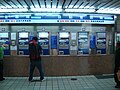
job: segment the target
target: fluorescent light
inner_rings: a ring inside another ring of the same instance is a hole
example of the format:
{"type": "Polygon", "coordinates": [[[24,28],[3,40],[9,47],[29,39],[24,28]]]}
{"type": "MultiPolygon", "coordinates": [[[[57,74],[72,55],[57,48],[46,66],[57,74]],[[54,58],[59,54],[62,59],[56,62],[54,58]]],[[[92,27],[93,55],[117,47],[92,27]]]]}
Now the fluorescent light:
{"type": "Polygon", "coordinates": [[[7,5],[6,8],[13,8],[11,6],[7,5]]]}
{"type": "Polygon", "coordinates": [[[30,8],[34,8],[34,6],[30,6],[30,8]]]}
{"type": "Polygon", "coordinates": [[[45,5],[41,5],[41,8],[45,8],[45,5]]]}
{"type": "Polygon", "coordinates": [[[93,9],[96,7],[92,6],[88,8],[93,9]]]}
{"type": "Polygon", "coordinates": [[[66,9],[68,6],[65,6],[66,9]]]}
{"type": "Polygon", "coordinates": [[[24,8],[20,5],[16,5],[20,8],[24,8]]]}
{"type": "Polygon", "coordinates": [[[100,13],[105,13],[116,14],[120,14],[120,10],[114,10],[116,9],[112,10],[107,10],[109,9],[105,10],[101,10],[101,9],[95,12],[100,13]]]}
{"type": "Polygon", "coordinates": [[[56,8],[56,6],[52,6],[52,8],[56,8]]]}
{"type": "Polygon", "coordinates": [[[79,8],[84,8],[84,6],[80,6],[79,8]]]}
{"type": "Polygon", "coordinates": [[[36,8],[39,8],[39,5],[35,5],[36,8]]]}
{"type": "Polygon", "coordinates": [[[63,8],[61,7],[63,6],[58,6],[59,9],[63,8]]]}
{"type": "Polygon", "coordinates": [[[22,7],[27,8],[29,7],[25,5],[22,7]]]}
{"type": "Polygon", "coordinates": [[[4,6],[0,6],[0,8],[7,8],[4,6]]]}
{"type": "Polygon", "coordinates": [[[47,5],[47,8],[51,8],[51,5],[47,5]]]}
{"type": "Polygon", "coordinates": [[[75,5],[74,8],[78,8],[79,6],[80,5],[75,5]]]}
{"type": "Polygon", "coordinates": [[[95,12],[95,9],[65,9],[66,12],[95,12]]]}
{"type": "Polygon", "coordinates": [[[36,12],[62,12],[62,9],[54,8],[31,8],[31,11],[36,12]]]}
{"type": "Polygon", "coordinates": [[[0,9],[0,12],[27,12],[29,10],[25,8],[20,8],[18,9],[0,9]]]}
{"type": "Polygon", "coordinates": [[[83,7],[86,8],[90,8],[90,6],[85,6],[87,7],[83,7]]]}
{"type": "Polygon", "coordinates": [[[16,8],[16,6],[14,5],[11,6],[14,8],[16,8]]]}
{"type": "Polygon", "coordinates": [[[72,8],[73,6],[74,5],[69,5],[69,8],[72,8]]]}

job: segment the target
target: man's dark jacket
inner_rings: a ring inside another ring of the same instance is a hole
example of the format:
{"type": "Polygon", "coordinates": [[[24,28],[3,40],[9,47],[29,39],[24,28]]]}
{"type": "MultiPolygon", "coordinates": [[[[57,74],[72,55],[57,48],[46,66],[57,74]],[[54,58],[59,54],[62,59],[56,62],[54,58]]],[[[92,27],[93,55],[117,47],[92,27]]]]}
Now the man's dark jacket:
{"type": "Polygon", "coordinates": [[[41,60],[41,58],[40,54],[42,53],[42,49],[40,45],[38,45],[38,44],[35,40],[31,40],[29,43],[29,52],[30,60],[41,60]]]}
{"type": "Polygon", "coordinates": [[[120,48],[117,48],[115,55],[115,67],[118,68],[120,67],[120,48]]]}

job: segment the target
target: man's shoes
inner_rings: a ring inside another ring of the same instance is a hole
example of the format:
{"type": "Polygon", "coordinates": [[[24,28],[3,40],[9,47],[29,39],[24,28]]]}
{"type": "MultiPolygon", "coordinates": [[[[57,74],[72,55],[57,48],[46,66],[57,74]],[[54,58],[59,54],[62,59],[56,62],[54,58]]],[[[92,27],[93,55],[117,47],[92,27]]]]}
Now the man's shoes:
{"type": "Polygon", "coordinates": [[[43,77],[42,79],[40,79],[41,82],[45,80],[43,77]]]}
{"type": "Polygon", "coordinates": [[[5,80],[5,78],[2,78],[2,80],[5,80]]]}
{"type": "Polygon", "coordinates": [[[29,82],[33,82],[35,80],[29,80],[29,82]]]}
{"type": "Polygon", "coordinates": [[[34,81],[32,79],[28,79],[30,83],[31,82],[34,81]]]}
{"type": "Polygon", "coordinates": [[[120,88],[120,85],[116,85],[115,88],[120,88]]]}

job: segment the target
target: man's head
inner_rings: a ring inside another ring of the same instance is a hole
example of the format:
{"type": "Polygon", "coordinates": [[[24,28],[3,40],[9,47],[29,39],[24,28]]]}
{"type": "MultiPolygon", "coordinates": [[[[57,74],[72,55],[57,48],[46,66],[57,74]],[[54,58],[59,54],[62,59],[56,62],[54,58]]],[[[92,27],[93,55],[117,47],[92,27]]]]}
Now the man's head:
{"type": "Polygon", "coordinates": [[[38,38],[37,37],[33,37],[32,40],[38,41],[38,38]]]}

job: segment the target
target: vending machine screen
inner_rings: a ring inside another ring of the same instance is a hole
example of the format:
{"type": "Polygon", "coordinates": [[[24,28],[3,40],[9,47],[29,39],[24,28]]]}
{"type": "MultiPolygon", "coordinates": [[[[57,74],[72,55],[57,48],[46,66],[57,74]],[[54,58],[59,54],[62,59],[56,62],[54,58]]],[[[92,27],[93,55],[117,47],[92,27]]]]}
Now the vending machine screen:
{"type": "Polygon", "coordinates": [[[69,33],[67,32],[61,32],[60,34],[59,32],[59,37],[62,38],[68,38],[69,37],[69,33]]]}
{"type": "Polygon", "coordinates": [[[4,38],[8,38],[8,33],[0,33],[0,37],[4,38]]]}
{"type": "Polygon", "coordinates": [[[42,32],[40,33],[39,34],[39,38],[48,38],[48,32],[42,32]]]}
{"type": "Polygon", "coordinates": [[[19,38],[28,38],[28,32],[21,32],[23,33],[19,33],[19,38]]]}

